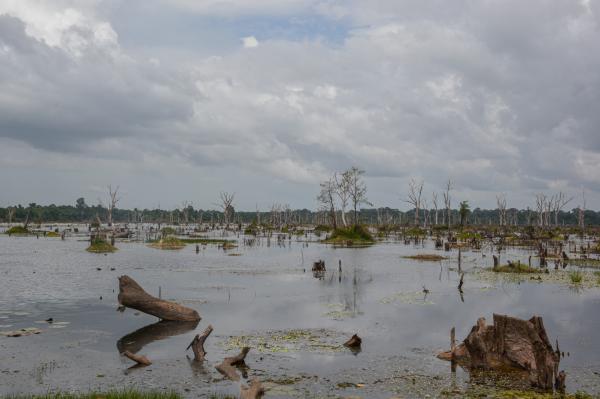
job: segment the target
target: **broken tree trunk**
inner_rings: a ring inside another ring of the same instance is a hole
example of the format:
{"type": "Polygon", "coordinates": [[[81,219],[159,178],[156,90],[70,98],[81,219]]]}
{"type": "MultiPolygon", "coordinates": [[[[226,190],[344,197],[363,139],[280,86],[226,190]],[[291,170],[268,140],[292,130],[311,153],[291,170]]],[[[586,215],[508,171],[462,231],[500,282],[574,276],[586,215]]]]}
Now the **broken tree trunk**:
{"type": "Polygon", "coordinates": [[[362,339],[356,334],[354,334],[348,341],[343,344],[343,346],[350,348],[360,348],[362,343],[362,339]]]}
{"type": "MultiPolygon", "coordinates": [[[[463,343],[449,352],[440,353],[437,357],[447,360],[454,359],[458,362],[472,368],[485,369],[501,369],[509,366],[527,371],[532,385],[543,389],[551,389],[557,381],[555,379],[559,377],[558,369],[560,358],[555,352],[548,339],[541,317],[535,316],[528,320],[524,320],[503,315],[493,314],[494,324],[490,326],[486,325],[485,318],[480,318],[463,343]]],[[[564,380],[560,383],[564,386],[564,380]]]]}
{"type": "Polygon", "coordinates": [[[253,379],[248,387],[244,386],[241,387],[240,399],[255,399],[261,397],[264,392],[264,389],[258,379],[253,379]]]}
{"type": "Polygon", "coordinates": [[[183,306],[173,302],[163,300],[150,295],[136,282],[130,277],[126,275],[119,277],[119,290],[118,300],[121,305],[138,310],[145,313],[155,316],[163,320],[180,321],[198,321],[201,319],[197,311],[183,306]]]}
{"type": "Polygon", "coordinates": [[[143,366],[148,366],[152,364],[152,362],[146,357],[147,356],[134,354],[128,351],[126,351],[121,354],[128,358],[136,362],[138,365],[143,366]]]}
{"type": "Polygon", "coordinates": [[[235,367],[234,366],[244,365],[246,363],[244,361],[246,356],[250,349],[249,347],[243,347],[239,355],[232,357],[228,357],[223,360],[220,364],[215,367],[221,374],[233,381],[239,381],[240,377],[235,367]]]}
{"type": "Polygon", "coordinates": [[[212,325],[209,325],[204,331],[201,335],[196,335],[193,340],[186,349],[187,351],[191,347],[194,353],[194,361],[200,362],[204,361],[206,353],[203,345],[207,338],[212,333],[213,329],[212,325]]]}

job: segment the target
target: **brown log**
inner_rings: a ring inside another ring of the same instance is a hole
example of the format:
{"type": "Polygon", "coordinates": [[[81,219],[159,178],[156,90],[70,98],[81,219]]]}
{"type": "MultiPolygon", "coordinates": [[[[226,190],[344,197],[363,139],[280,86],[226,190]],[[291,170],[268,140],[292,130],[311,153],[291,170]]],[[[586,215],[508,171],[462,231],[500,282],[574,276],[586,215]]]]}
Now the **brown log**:
{"type": "Polygon", "coordinates": [[[163,320],[180,321],[198,321],[201,319],[197,311],[178,304],[173,302],[163,300],[150,295],[136,282],[130,276],[121,276],[119,279],[119,290],[118,300],[121,305],[138,310],[145,313],[155,316],[163,320]]]}
{"type": "Polygon", "coordinates": [[[248,387],[244,386],[241,387],[240,399],[253,399],[260,398],[264,392],[264,389],[258,379],[253,379],[248,387]]]}
{"type": "Polygon", "coordinates": [[[552,389],[555,382],[554,377],[558,375],[558,369],[560,358],[550,344],[541,317],[534,316],[529,321],[502,315],[494,315],[494,325],[487,326],[484,318],[480,318],[462,344],[456,347],[453,351],[440,353],[437,357],[447,360],[453,359],[471,368],[482,369],[500,369],[510,367],[528,371],[531,385],[544,389],[552,389]]]}
{"type": "Polygon", "coordinates": [[[354,334],[350,339],[343,344],[345,347],[352,348],[358,348],[361,346],[362,340],[357,334],[354,334]]]}
{"type": "Polygon", "coordinates": [[[235,367],[233,366],[240,366],[245,364],[244,360],[246,356],[250,349],[249,347],[243,347],[239,355],[232,357],[228,357],[223,360],[220,364],[215,367],[221,374],[233,381],[239,381],[240,377],[235,367]]]}
{"type": "Polygon", "coordinates": [[[209,325],[204,331],[201,335],[196,335],[193,340],[186,349],[187,351],[191,347],[194,353],[194,361],[201,362],[205,360],[206,352],[203,345],[207,338],[212,333],[213,329],[212,325],[209,325]]]}
{"type": "Polygon", "coordinates": [[[148,366],[152,364],[152,363],[146,356],[142,355],[134,354],[128,351],[126,351],[121,354],[128,358],[136,362],[138,365],[143,366],[148,366]]]}

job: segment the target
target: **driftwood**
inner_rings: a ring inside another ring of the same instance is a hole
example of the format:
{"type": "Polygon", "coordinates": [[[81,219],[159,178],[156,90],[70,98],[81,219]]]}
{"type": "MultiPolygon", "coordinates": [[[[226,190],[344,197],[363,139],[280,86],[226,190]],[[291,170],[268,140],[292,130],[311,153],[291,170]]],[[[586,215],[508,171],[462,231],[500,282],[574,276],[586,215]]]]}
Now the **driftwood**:
{"type": "Polygon", "coordinates": [[[527,372],[532,385],[543,389],[551,389],[555,385],[564,386],[565,375],[558,372],[560,357],[553,349],[547,336],[541,317],[535,316],[528,320],[524,320],[502,315],[493,314],[494,324],[487,327],[484,317],[479,319],[465,340],[458,346],[454,346],[454,328],[451,333],[451,350],[437,355],[441,359],[455,361],[462,365],[476,369],[504,369],[508,367],[520,369],[527,372]]]}
{"type": "Polygon", "coordinates": [[[138,310],[145,313],[155,316],[163,320],[178,321],[198,321],[201,319],[197,311],[183,306],[173,302],[163,300],[150,295],[136,282],[130,276],[121,276],[119,279],[119,289],[118,300],[121,305],[138,310]]]}
{"type": "Polygon", "coordinates": [[[249,347],[243,347],[239,355],[232,357],[228,357],[223,360],[220,364],[215,367],[221,374],[233,381],[240,381],[240,376],[234,366],[241,366],[245,364],[244,360],[246,356],[250,349],[249,347]]]}
{"type": "Polygon", "coordinates": [[[200,362],[204,361],[206,353],[204,347],[204,343],[210,334],[212,333],[213,329],[212,325],[209,325],[204,331],[201,335],[196,335],[193,340],[186,349],[187,351],[191,347],[193,351],[194,355],[194,361],[200,362]]]}
{"type": "Polygon", "coordinates": [[[134,354],[128,351],[126,351],[121,354],[128,358],[134,361],[140,366],[148,366],[152,364],[152,362],[146,357],[147,356],[134,354]]]}
{"type": "Polygon", "coordinates": [[[250,383],[248,387],[244,386],[241,387],[240,399],[253,399],[261,397],[264,392],[264,389],[258,379],[253,379],[250,383]]]}
{"type": "Polygon", "coordinates": [[[354,334],[348,341],[343,344],[345,347],[352,348],[356,349],[361,347],[362,339],[356,334],[354,334]]]}

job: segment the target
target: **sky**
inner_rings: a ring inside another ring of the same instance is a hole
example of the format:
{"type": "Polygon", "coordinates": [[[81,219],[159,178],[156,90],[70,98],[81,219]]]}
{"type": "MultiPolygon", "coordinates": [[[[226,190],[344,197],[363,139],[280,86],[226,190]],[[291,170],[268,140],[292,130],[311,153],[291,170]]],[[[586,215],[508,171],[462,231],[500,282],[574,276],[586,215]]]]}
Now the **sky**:
{"type": "Polygon", "coordinates": [[[454,182],[454,201],[468,200],[472,207],[496,208],[496,195],[505,194],[508,207],[535,208],[535,194],[564,192],[573,199],[566,208],[581,206],[584,190],[587,209],[600,209],[600,0],[178,0],[0,0],[0,206],[18,203],[71,204],[82,195],[90,205],[107,200],[107,185],[120,186],[122,208],[173,208],[188,200],[197,208],[214,208],[221,191],[236,192],[235,209],[268,209],[273,202],[315,210],[319,184],[334,172],[357,166],[364,170],[369,200],[376,206],[409,209],[406,199],[410,179],[422,180],[429,206],[433,192],[441,193],[448,178],[454,182]]]}

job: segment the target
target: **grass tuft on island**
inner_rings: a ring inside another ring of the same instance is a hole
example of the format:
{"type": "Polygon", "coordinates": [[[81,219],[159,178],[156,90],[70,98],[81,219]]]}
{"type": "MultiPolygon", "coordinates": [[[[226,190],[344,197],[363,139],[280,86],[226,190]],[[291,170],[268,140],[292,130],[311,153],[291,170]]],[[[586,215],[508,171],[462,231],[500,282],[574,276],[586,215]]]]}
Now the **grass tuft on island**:
{"type": "Polygon", "coordinates": [[[440,255],[434,254],[416,254],[418,255],[403,256],[403,258],[421,261],[439,261],[447,259],[446,257],[440,255]]]}
{"type": "Polygon", "coordinates": [[[539,269],[528,266],[528,265],[518,262],[516,263],[509,264],[498,266],[497,268],[493,268],[492,271],[499,273],[515,273],[519,274],[526,273],[539,273],[543,272],[539,269]]]}
{"type": "Polygon", "coordinates": [[[175,392],[164,392],[152,391],[144,392],[133,390],[121,390],[119,391],[100,392],[78,393],[59,392],[57,393],[47,393],[39,395],[11,395],[4,397],[7,399],[182,399],[181,395],[175,392]]]}
{"type": "Polygon", "coordinates": [[[167,250],[178,250],[183,248],[187,245],[183,241],[173,236],[169,236],[156,241],[155,241],[150,244],[150,247],[158,249],[167,250]]]}
{"type": "Polygon", "coordinates": [[[335,229],[329,238],[321,242],[325,243],[339,245],[352,246],[368,245],[376,243],[373,237],[370,233],[364,226],[359,225],[355,225],[348,228],[339,228],[335,229]]]}
{"type": "Polygon", "coordinates": [[[92,242],[90,246],[86,249],[88,252],[97,253],[110,253],[114,252],[118,249],[117,248],[104,240],[100,238],[95,238],[92,242]]]}
{"type": "Polygon", "coordinates": [[[30,231],[26,228],[22,226],[13,226],[6,231],[5,234],[12,235],[25,235],[30,234],[30,231]]]}

